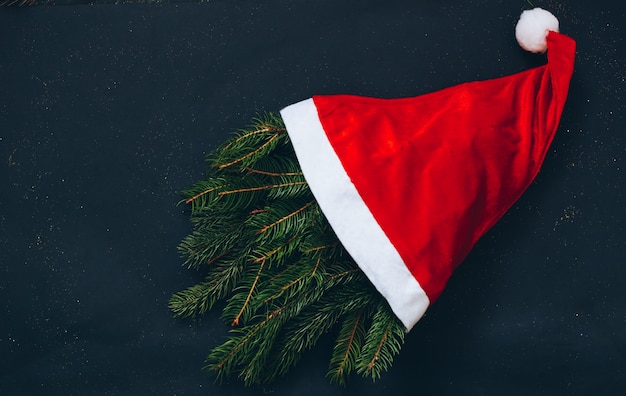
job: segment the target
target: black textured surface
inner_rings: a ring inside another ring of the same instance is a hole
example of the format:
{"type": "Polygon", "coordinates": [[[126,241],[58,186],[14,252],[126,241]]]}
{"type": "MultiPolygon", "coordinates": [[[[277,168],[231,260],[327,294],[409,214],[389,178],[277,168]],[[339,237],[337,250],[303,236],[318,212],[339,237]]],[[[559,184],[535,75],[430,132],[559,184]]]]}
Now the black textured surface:
{"type": "Polygon", "coordinates": [[[525,53],[515,44],[512,29],[527,1],[309,1],[287,2],[219,1],[202,4],[66,6],[0,9],[0,345],[0,395],[134,395],[155,394],[272,395],[487,394],[492,395],[619,394],[626,392],[626,297],[624,168],[625,153],[626,15],[621,1],[533,1],[559,16],[562,31],[578,41],[578,56],[570,93],[559,131],[537,180],[508,214],[482,239],[451,280],[442,297],[411,332],[392,369],[375,383],[354,377],[345,390],[328,384],[324,376],[332,343],[328,338],[307,354],[290,376],[270,386],[246,389],[236,382],[218,386],[200,370],[206,353],[227,333],[216,312],[198,320],[173,320],[167,306],[169,295],[199,280],[199,275],[181,268],[176,245],[190,229],[187,210],[176,206],[176,192],[203,175],[203,156],[259,112],[274,111],[313,94],[347,93],[384,97],[412,96],[466,81],[498,77],[543,63],[544,57],[525,53]]]}

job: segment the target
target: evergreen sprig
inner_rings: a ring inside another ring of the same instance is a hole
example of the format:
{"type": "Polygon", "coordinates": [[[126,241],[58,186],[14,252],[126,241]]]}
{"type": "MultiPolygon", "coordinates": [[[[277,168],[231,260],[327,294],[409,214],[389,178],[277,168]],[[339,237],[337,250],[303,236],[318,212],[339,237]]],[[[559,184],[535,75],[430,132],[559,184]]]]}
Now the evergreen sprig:
{"type": "Polygon", "coordinates": [[[298,164],[283,123],[278,115],[268,114],[255,120],[251,126],[236,133],[234,137],[209,155],[207,176],[182,192],[182,202],[190,206],[193,231],[178,245],[185,265],[205,273],[205,280],[173,295],[168,305],[176,317],[190,317],[208,312],[218,300],[226,300],[221,317],[232,328],[228,339],[209,353],[204,369],[214,373],[219,381],[237,376],[247,384],[266,383],[286,374],[298,361],[304,351],[312,348],[323,334],[335,330],[338,334],[330,358],[328,379],[343,386],[352,372],[376,379],[391,366],[394,355],[398,353],[404,341],[404,327],[337,240],[310,191],[298,164]]]}

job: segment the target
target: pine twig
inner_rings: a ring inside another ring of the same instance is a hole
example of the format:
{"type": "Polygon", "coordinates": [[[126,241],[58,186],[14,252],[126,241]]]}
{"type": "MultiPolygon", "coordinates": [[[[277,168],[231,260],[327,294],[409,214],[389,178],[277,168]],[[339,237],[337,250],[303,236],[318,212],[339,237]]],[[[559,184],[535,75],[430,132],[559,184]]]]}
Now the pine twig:
{"type": "Polygon", "coordinates": [[[266,261],[265,257],[260,262],[259,268],[256,276],[250,288],[245,301],[241,308],[241,309],[232,322],[231,326],[235,327],[239,325],[239,322],[242,315],[248,304],[261,275],[264,266],[266,261]]]}
{"type": "Polygon", "coordinates": [[[365,307],[346,318],[343,323],[338,336],[330,362],[329,369],[327,376],[332,382],[335,382],[342,386],[346,386],[346,377],[354,370],[365,336],[365,318],[366,320],[365,307]]]}
{"type": "Polygon", "coordinates": [[[321,335],[334,329],[340,323],[327,374],[330,381],[343,385],[352,372],[376,379],[390,366],[404,339],[404,328],[338,241],[315,201],[296,159],[280,116],[268,114],[206,157],[209,167],[207,176],[182,193],[184,203],[191,205],[191,218],[194,229],[179,245],[185,265],[207,273],[205,280],[173,295],[168,305],[176,317],[196,316],[211,309],[218,300],[227,300],[221,317],[233,326],[229,338],[209,352],[204,369],[213,373],[218,382],[237,375],[246,385],[271,381],[287,373],[297,362],[304,351],[314,346],[321,335]]]}

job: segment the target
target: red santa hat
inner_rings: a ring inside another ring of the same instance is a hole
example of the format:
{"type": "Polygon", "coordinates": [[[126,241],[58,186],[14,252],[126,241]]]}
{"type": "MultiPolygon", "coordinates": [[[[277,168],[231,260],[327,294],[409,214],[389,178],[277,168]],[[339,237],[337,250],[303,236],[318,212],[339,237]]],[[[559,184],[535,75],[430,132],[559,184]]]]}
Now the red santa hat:
{"type": "Polygon", "coordinates": [[[408,330],[422,317],[428,306],[438,298],[453,271],[464,259],[481,236],[495,224],[520,196],[536,176],[555,134],[566,98],[575,56],[575,41],[558,32],[558,20],[542,8],[523,12],[516,28],[516,37],[523,48],[535,52],[547,52],[547,64],[514,75],[483,81],[466,83],[422,96],[399,99],[379,99],[346,95],[316,96],[284,108],[281,113],[305,177],[322,210],[340,241],[408,330]]]}

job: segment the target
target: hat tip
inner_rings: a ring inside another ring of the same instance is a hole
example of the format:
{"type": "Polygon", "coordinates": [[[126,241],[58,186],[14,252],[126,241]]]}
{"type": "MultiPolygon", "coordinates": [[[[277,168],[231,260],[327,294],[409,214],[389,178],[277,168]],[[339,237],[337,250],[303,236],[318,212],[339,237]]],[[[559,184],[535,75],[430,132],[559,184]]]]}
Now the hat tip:
{"type": "Polygon", "coordinates": [[[531,10],[527,10],[523,11],[516,26],[515,35],[518,42],[521,47],[528,51],[536,53],[544,53],[547,49],[546,37],[549,31],[559,32],[559,20],[551,13],[544,9],[538,7],[531,10]]]}

